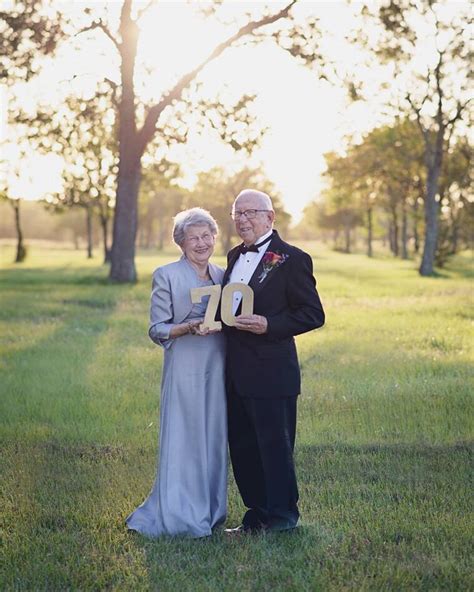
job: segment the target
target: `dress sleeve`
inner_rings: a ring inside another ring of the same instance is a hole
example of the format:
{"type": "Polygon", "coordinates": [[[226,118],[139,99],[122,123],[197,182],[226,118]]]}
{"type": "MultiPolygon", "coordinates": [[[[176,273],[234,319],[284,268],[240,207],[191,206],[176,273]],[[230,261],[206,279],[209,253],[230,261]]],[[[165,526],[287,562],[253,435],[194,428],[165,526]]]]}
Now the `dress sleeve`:
{"type": "Polygon", "coordinates": [[[148,334],[152,341],[166,349],[169,348],[174,340],[169,337],[171,329],[173,326],[173,308],[171,290],[169,279],[162,268],[158,268],[153,275],[150,312],[150,322],[148,334]]]}

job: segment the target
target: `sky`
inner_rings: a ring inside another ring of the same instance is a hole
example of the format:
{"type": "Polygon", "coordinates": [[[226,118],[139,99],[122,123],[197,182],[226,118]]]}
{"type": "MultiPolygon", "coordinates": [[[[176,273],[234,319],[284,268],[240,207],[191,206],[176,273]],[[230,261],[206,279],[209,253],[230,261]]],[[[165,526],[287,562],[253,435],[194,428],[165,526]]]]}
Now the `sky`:
{"type": "MultiPolygon", "coordinates": [[[[254,111],[259,124],[269,128],[260,148],[253,157],[260,162],[281,196],[285,207],[298,222],[305,204],[317,198],[324,185],[324,153],[341,149],[346,135],[358,136],[381,121],[380,111],[373,102],[349,104],[343,84],[332,84],[319,79],[315,72],[297,63],[290,55],[270,43],[230,49],[219,58],[207,66],[200,77],[204,92],[210,97],[223,90],[236,97],[244,93],[256,93],[254,111]]],[[[217,24],[209,18],[204,21],[182,0],[157,3],[141,22],[140,55],[150,71],[137,74],[137,90],[146,101],[154,101],[182,75],[201,61],[235,26],[217,24]]],[[[36,100],[53,103],[69,92],[85,92],[104,76],[118,81],[118,57],[112,44],[99,30],[80,35],[64,45],[54,60],[46,64],[40,76],[28,86],[19,87],[14,91],[23,104],[32,108],[36,100]]],[[[349,67],[357,59],[354,50],[344,39],[353,23],[352,8],[343,0],[324,2],[303,0],[293,8],[298,19],[304,20],[310,15],[317,15],[325,33],[322,41],[323,49],[328,55],[349,67]]],[[[175,157],[180,159],[185,173],[185,184],[191,186],[198,172],[219,165],[233,168],[242,162],[241,157],[225,147],[216,138],[194,136],[187,147],[177,147],[175,157]]],[[[20,179],[12,183],[12,192],[29,199],[38,199],[48,191],[56,191],[60,186],[61,162],[55,157],[33,156],[19,159],[20,179]]],[[[98,15],[106,6],[113,28],[122,2],[57,2],[67,10],[79,11],[87,5],[97,7],[98,15]]],[[[256,10],[260,3],[235,1],[230,3],[226,18],[241,17],[245,10],[256,10]]],[[[0,97],[3,103],[2,117],[4,121],[8,97],[4,88],[0,97]]],[[[285,3],[273,1],[272,8],[275,12],[285,3]]],[[[5,121],[1,125],[2,134],[6,133],[5,121]]]]}

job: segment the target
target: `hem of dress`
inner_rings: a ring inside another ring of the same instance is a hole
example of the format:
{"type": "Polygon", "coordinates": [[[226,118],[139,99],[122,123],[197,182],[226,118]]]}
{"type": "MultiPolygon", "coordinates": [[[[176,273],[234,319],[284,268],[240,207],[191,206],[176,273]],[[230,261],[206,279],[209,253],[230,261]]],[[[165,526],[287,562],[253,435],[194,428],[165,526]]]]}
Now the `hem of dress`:
{"type": "Polygon", "coordinates": [[[153,532],[145,528],[141,528],[140,525],[134,525],[126,521],[125,523],[128,530],[136,532],[148,538],[152,538],[154,539],[168,537],[166,538],[177,537],[197,539],[204,538],[208,537],[212,535],[212,529],[209,529],[209,531],[203,532],[198,534],[187,531],[173,533],[165,532],[153,532]]]}

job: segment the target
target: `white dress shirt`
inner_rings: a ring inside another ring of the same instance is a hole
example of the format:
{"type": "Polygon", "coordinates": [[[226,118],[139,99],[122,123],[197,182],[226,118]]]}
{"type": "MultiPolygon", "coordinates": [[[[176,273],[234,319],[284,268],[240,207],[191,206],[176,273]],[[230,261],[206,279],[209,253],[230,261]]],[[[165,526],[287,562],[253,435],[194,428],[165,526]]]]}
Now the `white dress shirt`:
{"type": "MultiPolygon", "coordinates": [[[[229,280],[230,284],[234,282],[248,284],[258,265],[266,251],[271,241],[269,241],[258,248],[258,253],[256,252],[250,251],[245,254],[240,254],[232,270],[229,280]]],[[[233,314],[235,315],[242,299],[242,295],[241,292],[235,292],[233,299],[233,314]]],[[[256,243],[262,242],[272,234],[273,230],[270,230],[269,232],[259,238],[256,243]]]]}

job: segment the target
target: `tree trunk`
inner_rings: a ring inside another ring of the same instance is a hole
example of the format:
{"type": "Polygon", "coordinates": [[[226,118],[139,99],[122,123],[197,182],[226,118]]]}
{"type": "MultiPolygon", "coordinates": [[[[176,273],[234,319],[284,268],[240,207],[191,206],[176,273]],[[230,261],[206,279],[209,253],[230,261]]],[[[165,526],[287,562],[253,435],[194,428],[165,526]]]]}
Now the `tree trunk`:
{"type": "Polygon", "coordinates": [[[427,157],[428,165],[427,186],[425,204],[425,237],[422,260],[419,270],[420,275],[425,276],[433,275],[438,236],[438,220],[440,205],[436,198],[438,191],[438,183],[441,167],[442,152],[431,159],[429,153],[427,157]]]}
{"type": "Polygon", "coordinates": [[[110,250],[108,246],[108,223],[109,221],[108,217],[104,215],[100,215],[100,221],[102,232],[103,251],[104,257],[104,264],[110,262],[110,250]]]}
{"type": "Polygon", "coordinates": [[[135,282],[137,278],[134,259],[138,211],[138,194],[141,170],[141,157],[146,146],[139,146],[136,123],[134,81],[135,58],[137,49],[138,33],[138,27],[131,17],[132,4],[131,0],[124,0],[122,7],[120,23],[120,32],[122,39],[120,46],[122,94],[118,110],[119,120],[118,130],[119,148],[119,167],[117,183],[116,205],[114,218],[110,278],[115,281],[123,283],[128,282],[135,282]]]}
{"type": "Polygon", "coordinates": [[[373,216],[372,207],[368,207],[367,210],[367,257],[373,257],[373,250],[372,246],[373,236],[373,216]]]}
{"type": "MultiPolygon", "coordinates": [[[[114,220],[110,279],[119,282],[135,282],[137,278],[134,260],[135,254],[135,243],[137,228],[138,193],[140,178],[140,161],[138,160],[134,166],[119,172],[117,191],[117,199],[114,220]]],[[[121,161],[121,169],[125,168],[121,161]]]]}
{"type": "Polygon", "coordinates": [[[401,258],[407,261],[408,257],[408,225],[407,206],[406,199],[403,199],[402,204],[402,216],[401,241],[402,251],[401,258]]]}
{"type": "Polygon", "coordinates": [[[86,221],[87,243],[87,258],[89,259],[93,258],[93,249],[92,226],[92,206],[86,206],[86,221]]]}
{"type": "Polygon", "coordinates": [[[351,230],[350,225],[346,223],[344,226],[344,235],[345,243],[344,252],[348,254],[351,252],[351,230]]]}
{"type": "Polygon", "coordinates": [[[391,207],[390,211],[392,217],[390,225],[391,232],[390,236],[390,240],[391,250],[394,256],[398,257],[399,253],[399,232],[398,219],[398,215],[396,207],[391,207]]]}
{"type": "Polygon", "coordinates": [[[413,206],[413,228],[414,250],[417,255],[420,249],[420,242],[418,225],[419,221],[418,208],[418,199],[415,199],[413,206]]]}
{"type": "Polygon", "coordinates": [[[23,235],[21,227],[20,210],[20,199],[11,200],[14,211],[15,217],[15,225],[17,237],[17,245],[16,252],[15,263],[20,263],[24,261],[26,257],[26,250],[24,246],[23,239],[23,235]]]}

